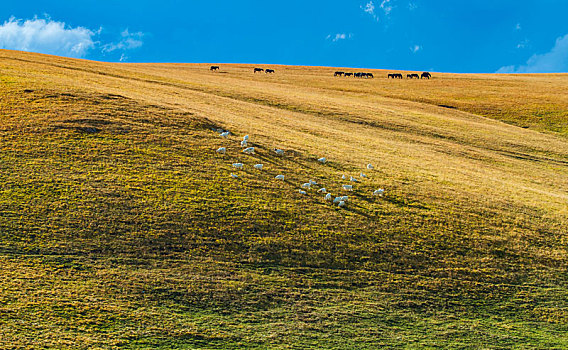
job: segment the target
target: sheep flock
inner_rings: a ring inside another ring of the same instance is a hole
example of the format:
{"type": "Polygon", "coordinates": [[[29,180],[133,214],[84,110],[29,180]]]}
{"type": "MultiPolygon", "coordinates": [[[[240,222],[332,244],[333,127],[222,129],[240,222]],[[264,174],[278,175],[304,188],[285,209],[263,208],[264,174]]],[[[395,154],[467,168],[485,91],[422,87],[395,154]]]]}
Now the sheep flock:
{"type": "MultiPolygon", "coordinates": [[[[325,187],[321,187],[316,190],[317,193],[324,195],[323,199],[341,208],[346,207],[350,197],[346,195],[334,197],[327,191],[325,187]]],[[[360,172],[359,178],[342,175],[340,179],[347,181],[348,179],[351,184],[342,184],[342,189],[347,192],[353,191],[354,185],[364,179],[368,179],[370,177],[362,172],[360,172]]],[[[299,185],[298,194],[307,195],[309,190],[317,189],[318,183],[314,180],[310,180],[299,185]]],[[[255,147],[250,146],[249,135],[245,135],[240,143],[241,147],[243,148],[242,153],[249,155],[255,154],[255,147]]],[[[221,137],[228,138],[231,133],[226,130],[213,128],[212,130],[218,132],[221,137]]],[[[383,188],[372,191],[373,196],[382,197],[386,191],[383,188]]],[[[238,162],[231,165],[235,170],[239,170],[243,169],[244,165],[243,163],[238,162]]],[[[227,147],[220,147],[215,151],[219,154],[227,154],[227,147]]],[[[284,150],[277,148],[273,150],[277,156],[284,156],[284,150]]],[[[262,171],[264,165],[259,163],[252,166],[257,170],[262,171]]],[[[273,179],[282,181],[286,178],[284,174],[279,174],[273,179]]],[[[325,157],[322,157],[316,160],[323,165],[329,160],[325,157]]],[[[374,168],[372,164],[367,164],[365,168],[371,172],[374,168]]],[[[240,177],[236,174],[231,172],[230,177],[237,180],[240,177]]]]}

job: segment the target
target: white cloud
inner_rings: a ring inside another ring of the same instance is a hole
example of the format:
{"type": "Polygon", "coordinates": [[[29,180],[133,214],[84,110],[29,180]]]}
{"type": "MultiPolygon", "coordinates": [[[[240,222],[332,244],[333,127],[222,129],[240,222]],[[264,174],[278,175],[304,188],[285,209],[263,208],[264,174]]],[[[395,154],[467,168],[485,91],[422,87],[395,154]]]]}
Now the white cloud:
{"type": "Polygon", "coordinates": [[[521,24],[519,23],[517,23],[515,27],[515,30],[520,31],[522,28],[521,24]]]}
{"type": "Polygon", "coordinates": [[[331,34],[326,37],[327,40],[332,40],[332,42],[336,42],[340,40],[350,39],[352,38],[352,34],[340,33],[336,33],[338,34],[332,35],[331,34]]]}
{"type": "MultiPolygon", "coordinates": [[[[379,21],[379,14],[377,13],[375,5],[373,1],[369,1],[369,2],[364,5],[366,6],[360,6],[361,9],[366,13],[370,15],[377,21],[379,21]]],[[[378,7],[383,13],[385,17],[388,17],[391,13],[393,9],[393,5],[391,4],[391,0],[382,0],[382,1],[378,7]]]]}
{"type": "Polygon", "coordinates": [[[377,21],[379,20],[379,19],[375,12],[375,6],[373,2],[374,1],[369,1],[364,7],[362,6],[360,7],[364,10],[363,11],[370,15],[377,21]]]}
{"type": "Polygon", "coordinates": [[[102,51],[105,53],[109,53],[118,50],[124,51],[125,50],[130,50],[138,48],[143,45],[142,37],[145,35],[141,32],[130,33],[128,29],[125,29],[121,34],[121,38],[118,42],[114,43],[109,43],[102,46],[102,51]]]}
{"type": "Polygon", "coordinates": [[[409,2],[408,5],[408,9],[411,11],[413,11],[417,9],[418,7],[418,5],[417,4],[413,2],[409,2]]]}
{"type": "Polygon", "coordinates": [[[383,0],[380,6],[380,7],[387,16],[390,14],[393,8],[390,2],[392,1],[390,0],[383,0]]]}
{"type": "Polygon", "coordinates": [[[516,47],[518,48],[516,49],[522,49],[526,48],[529,44],[530,43],[528,39],[525,39],[518,43],[516,47]]]}
{"type": "Polygon", "coordinates": [[[531,57],[529,59],[525,65],[515,66],[514,65],[501,67],[496,73],[545,73],[568,72],[568,33],[566,35],[557,39],[554,47],[548,53],[542,54],[535,54],[531,57]]]}
{"type": "Polygon", "coordinates": [[[419,45],[414,45],[410,47],[410,51],[413,53],[417,53],[418,51],[422,50],[422,47],[419,45]]]}
{"type": "Polygon", "coordinates": [[[0,48],[36,52],[72,57],[84,57],[95,45],[93,38],[97,32],[81,27],[72,28],[61,22],[53,21],[50,19],[42,19],[36,18],[24,21],[16,19],[13,17],[0,26],[0,48]]]}
{"type": "Polygon", "coordinates": [[[120,62],[127,59],[125,52],[142,47],[144,34],[140,32],[130,33],[128,29],[124,30],[116,42],[102,43],[99,39],[102,32],[102,28],[96,31],[82,27],[71,27],[62,22],[55,21],[48,17],[44,19],[36,17],[26,20],[11,18],[0,26],[0,48],[43,53],[69,57],[82,58],[95,51],[106,55],[114,52],[120,55],[120,62]]]}

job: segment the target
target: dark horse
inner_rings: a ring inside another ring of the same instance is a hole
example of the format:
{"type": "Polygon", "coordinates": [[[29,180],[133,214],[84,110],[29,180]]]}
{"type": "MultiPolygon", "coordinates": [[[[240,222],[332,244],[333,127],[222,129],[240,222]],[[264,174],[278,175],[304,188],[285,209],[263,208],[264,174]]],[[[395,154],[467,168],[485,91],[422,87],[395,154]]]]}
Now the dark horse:
{"type": "Polygon", "coordinates": [[[428,79],[429,79],[433,76],[428,72],[423,72],[421,75],[421,79],[425,78],[428,79]]]}
{"type": "Polygon", "coordinates": [[[403,79],[403,75],[398,73],[393,73],[395,74],[388,74],[388,78],[399,79],[403,79]]]}
{"type": "Polygon", "coordinates": [[[272,69],[267,69],[266,68],[265,73],[273,73],[276,72],[272,69]]]}
{"type": "Polygon", "coordinates": [[[212,66],[211,65],[210,70],[213,71],[219,70],[220,67],[218,66],[212,66]]]}
{"type": "Polygon", "coordinates": [[[262,72],[265,70],[261,68],[254,68],[254,73],[258,72],[262,72]]]}
{"type": "Polygon", "coordinates": [[[419,75],[414,73],[415,74],[407,74],[407,78],[411,79],[415,78],[419,79],[420,77],[419,75]]]}
{"type": "Polygon", "coordinates": [[[334,76],[343,76],[345,73],[341,71],[336,71],[334,74],[334,76]]]}
{"type": "Polygon", "coordinates": [[[351,76],[353,76],[353,73],[351,72],[346,72],[348,73],[344,73],[345,78],[346,77],[351,76]]]}
{"type": "Polygon", "coordinates": [[[370,78],[374,78],[374,75],[371,73],[366,73],[367,77],[370,78]]]}

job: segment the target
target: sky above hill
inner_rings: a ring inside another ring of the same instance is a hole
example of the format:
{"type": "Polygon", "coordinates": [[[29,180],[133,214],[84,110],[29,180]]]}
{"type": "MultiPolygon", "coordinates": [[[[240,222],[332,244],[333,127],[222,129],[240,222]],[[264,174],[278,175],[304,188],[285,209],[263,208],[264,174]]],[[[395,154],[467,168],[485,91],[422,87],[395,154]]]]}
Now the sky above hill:
{"type": "Polygon", "coordinates": [[[568,0],[478,0],[474,1],[436,0],[322,0],[301,1],[219,0],[214,2],[202,0],[122,1],[101,0],[55,1],[27,0],[7,3],[0,7],[0,48],[21,50],[105,61],[152,62],[262,63],[440,71],[445,72],[568,72],[568,0]]]}

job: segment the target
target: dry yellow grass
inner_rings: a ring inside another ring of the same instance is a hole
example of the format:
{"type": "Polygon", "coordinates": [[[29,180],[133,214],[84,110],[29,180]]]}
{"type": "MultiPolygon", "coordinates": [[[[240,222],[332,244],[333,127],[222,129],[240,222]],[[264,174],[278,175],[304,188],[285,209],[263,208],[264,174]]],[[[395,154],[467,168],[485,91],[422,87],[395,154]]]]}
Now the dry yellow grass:
{"type": "MultiPolygon", "coordinates": [[[[141,287],[127,286],[126,296],[154,280],[176,290],[186,282],[202,288],[200,272],[221,284],[217,291],[202,292],[217,301],[220,291],[237,299],[248,288],[257,284],[260,294],[282,288],[283,302],[300,314],[308,312],[287,293],[317,293],[303,285],[317,284],[321,276],[317,269],[305,283],[294,268],[321,268],[321,274],[345,287],[346,280],[365,287],[348,287],[340,297],[321,293],[345,308],[353,307],[358,320],[370,306],[368,318],[390,318],[370,305],[380,303],[417,328],[397,341],[394,328],[384,327],[394,334],[366,342],[348,333],[360,346],[403,345],[408,338],[423,346],[484,345],[488,333],[495,330],[495,343],[505,347],[519,341],[534,345],[545,338],[552,346],[566,345],[566,338],[549,335],[566,327],[565,306],[550,307],[564,296],[568,221],[568,96],[568,75],[485,75],[435,74],[432,80],[387,80],[386,71],[372,70],[375,79],[333,78],[335,68],[274,66],[275,75],[253,74],[251,65],[221,65],[221,72],[210,72],[207,64],[111,64],[0,50],[0,78],[4,100],[1,105],[4,161],[15,171],[1,179],[13,185],[59,181],[68,184],[55,195],[59,207],[50,214],[50,233],[42,231],[42,221],[27,221],[14,207],[40,213],[41,205],[53,205],[53,199],[31,205],[19,189],[4,190],[4,207],[14,211],[3,216],[6,271],[30,270],[11,256],[20,249],[58,254],[66,249],[78,253],[83,243],[90,254],[106,256],[104,250],[137,255],[117,242],[103,249],[91,238],[98,235],[112,241],[112,232],[131,232],[123,242],[136,243],[145,259],[155,258],[151,243],[173,252],[186,253],[205,267],[176,265],[174,272],[163,270],[164,259],[147,272],[133,271],[131,276],[112,265],[104,265],[113,276],[108,283],[114,286],[119,275],[136,280],[141,287]],[[518,339],[507,339],[494,322],[479,332],[458,333],[462,343],[428,342],[416,335],[431,327],[440,331],[431,338],[443,339],[443,325],[451,321],[453,290],[459,310],[475,310],[477,298],[495,289],[495,298],[505,303],[486,308],[457,327],[483,327],[475,322],[509,308],[534,286],[542,302],[529,314],[552,327],[546,335],[529,335],[530,325],[521,325],[512,311],[509,325],[522,329],[518,339]],[[358,175],[361,170],[371,176],[357,188],[352,207],[343,212],[326,205],[315,194],[304,199],[293,193],[301,181],[314,177],[337,194],[342,174],[358,175]],[[231,162],[244,159],[235,140],[248,133],[259,150],[256,160],[266,162],[270,177],[259,178],[252,172],[243,173],[241,183],[226,184],[231,162]],[[422,293],[436,311],[445,301],[448,315],[404,313],[421,305],[422,293]],[[149,204],[136,198],[140,191],[154,207],[123,220],[122,205],[143,208],[149,204]],[[39,225],[28,232],[43,239],[20,237],[18,242],[10,238],[20,225],[39,225]],[[281,276],[262,277],[264,265],[292,268],[281,276]],[[96,217],[78,218],[86,206],[117,221],[110,223],[96,217]],[[236,134],[227,142],[207,129],[215,124],[236,134]],[[89,193],[107,181],[119,187],[101,187],[90,203],[76,193],[89,193]],[[249,240],[231,222],[249,225],[257,240],[249,240]],[[214,220],[234,236],[210,236],[214,220]],[[229,142],[231,155],[220,160],[213,150],[229,142]],[[387,188],[386,201],[370,199],[373,188],[387,188]],[[283,170],[291,179],[282,185],[269,180],[283,170]],[[260,270],[242,271],[242,261],[263,265],[260,270]],[[226,269],[238,276],[231,283],[217,275],[226,269]],[[279,160],[269,149],[285,148],[289,157],[279,160]],[[261,222],[273,220],[282,229],[262,228],[261,222]],[[210,228],[184,227],[189,218],[210,228]],[[135,235],[141,231],[154,232],[145,241],[135,235]],[[323,155],[330,161],[325,167],[314,161],[323,155]],[[199,205],[184,197],[189,187],[199,205]],[[76,229],[80,239],[61,239],[76,229]],[[399,295],[409,295],[408,301],[395,301],[399,295]],[[374,171],[363,169],[368,162],[376,166],[374,171]],[[381,284],[380,294],[368,288],[381,284]],[[284,288],[288,277],[296,282],[284,288]],[[72,211],[74,200],[81,203],[72,211]],[[101,131],[89,136],[90,129],[101,131]]],[[[264,346],[285,347],[284,343],[235,329],[228,318],[217,334],[206,334],[195,323],[184,337],[171,330],[161,335],[185,346],[207,339],[218,346],[264,346]]],[[[326,343],[324,327],[310,334],[309,325],[285,313],[286,324],[251,332],[276,332],[288,341],[299,345],[348,348],[355,343],[326,343]],[[311,344],[302,336],[318,338],[311,344]],[[298,322],[305,328],[295,333],[298,322]]],[[[118,346],[134,346],[122,328],[115,336],[118,346]]],[[[334,317],[350,322],[342,309],[324,309],[334,317]]],[[[85,341],[109,346],[92,331],[85,341]]],[[[157,309],[143,316],[174,320],[157,309]]],[[[78,280],[80,294],[84,292],[89,276],[78,280]]],[[[58,274],[56,283],[61,296],[66,293],[58,274]]],[[[174,346],[164,341],[144,346],[174,346]]]]}

